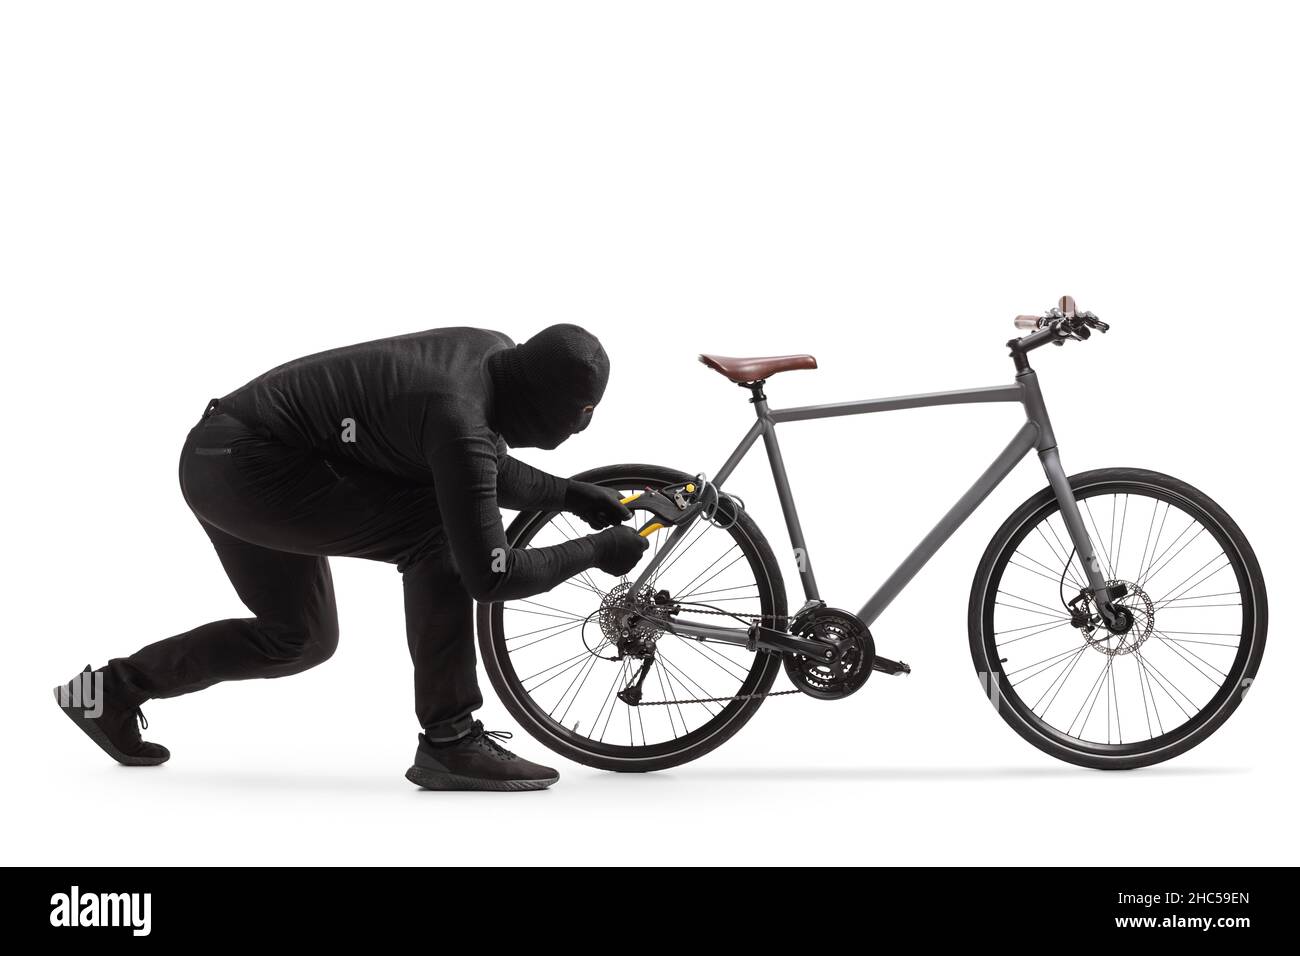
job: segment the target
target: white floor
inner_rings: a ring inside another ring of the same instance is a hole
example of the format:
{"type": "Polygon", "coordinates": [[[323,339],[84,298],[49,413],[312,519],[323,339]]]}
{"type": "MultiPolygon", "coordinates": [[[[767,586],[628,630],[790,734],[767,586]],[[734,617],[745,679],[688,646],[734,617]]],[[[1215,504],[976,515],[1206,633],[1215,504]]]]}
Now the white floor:
{"type": "MultiPolygon", "coordinates": [[[[10,830],[5,862],[98,864],[569,863],[1160,864],[1180,865],[1293,863],[1297,848],[1292,757],[1282,752],[1271,757],[1248,743],[1270,716],[1264,693],[1244,706],[1217,737],[1176,761],[1135,773],[1108,774],[1062,765],[1030,749],[994,716],[971,673],[952,688],[921,673],[890,681],[877,674],[857,698],[832,704],[790,697],[769,701],[748,728],[709,758],[667,773],[619,776],[561,762],[562,781],[550,791],[536,794],[438,794],[418,791],[401,778],[411,749],[382,727],[385,715],[361,705],[312,722],[276,714],[270,683],[221,688],[188,700],[152,703],[152,737],[172,746],[173,762],[159,769],[132,769],[113,766],[47,702],[30,718],[43,741],[40,754],[28,753],[4,795],[5,819],[23,822],[10,830]],[[336,734],[341,741],[331,754],[323,738],[336,734]],[[937,709],[949,715],[946,728],[933,717],[937,709]],[[240,714],[223,717],[224,706],[241,706],[240,714]]],[[[530,739],[515,737],[520,752],[541,760],[546,753],[530,739]]]]}

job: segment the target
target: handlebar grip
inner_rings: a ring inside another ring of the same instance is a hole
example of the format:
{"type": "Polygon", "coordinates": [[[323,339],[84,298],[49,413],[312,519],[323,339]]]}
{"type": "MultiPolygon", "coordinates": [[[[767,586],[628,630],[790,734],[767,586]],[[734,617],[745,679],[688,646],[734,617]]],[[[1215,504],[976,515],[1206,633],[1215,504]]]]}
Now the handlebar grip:
{"type": "Polygon", "coordinates": [[[1039,328],[1042,321],[1043,317],[1038,315],[1017,315],[1013,323],[1017,329],[1034,331],[1039,328]]]}

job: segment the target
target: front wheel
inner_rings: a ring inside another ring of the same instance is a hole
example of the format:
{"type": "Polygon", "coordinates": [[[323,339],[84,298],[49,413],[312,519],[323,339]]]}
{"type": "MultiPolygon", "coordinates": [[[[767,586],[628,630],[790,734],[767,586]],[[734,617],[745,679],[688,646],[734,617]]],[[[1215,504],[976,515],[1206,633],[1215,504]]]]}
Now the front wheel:
{"type": "MultiPolygon", "coordinates": [[[[639,596],[629,593],[639,571],[617,578],[593,568],[533,598],[478,605],[478,631],[483,664],[500,698],[517,721],[546,747],[575,761],[608,770],[631,772],[665,769],[698,758],[726,741],[756,712],[782,666],[779,656],[727,643],[682,638],[644,623],[620,631],[617,613],[631,606],[654,617],[664,601],[682,606],[681,619],[739,628],[750,619],[783,622],[788,608],[781,574],[768,542],[744,510],[737,510],[729,521],[696,520],[639,596]]],[[[512,547],[545,546],[589,533],[585,525],[563,512],[530,512],[519,515],[506,533],[512,547]]],[[[587,472],[576,477],[627,494],[689,482],[687,473],[652,465],[616,465],[587,472]]],[[[642,566],[662,547],[667,533],[655,534],[642,566]]],[[[634,528],[649,519],[632,504],[634,528]]]]}
{"type": "Polygon", "coordinates": [[[970,650],[985,689],[1006,722],[1036,747],[1067,762],[1099,769],[1132,769],[1168,760],[1203,741],[1235,711],[1253,681],[1263,653],[1267,628],[1267,600],[1262,574],[1250,545],[1236,524],[1213,500],[1184,482],[1155,472],[1127,468],[1090,471],[1069,479],[1107,583],[1125,585],[1119,633],[1113,633],[1094,616],[1083,628],[1073,624],[1069,604],[1085,586],[1086,579],[1050,488],[1029,499],[1002,525],[984,554],[972,587],[969,612],[970,650]]]}

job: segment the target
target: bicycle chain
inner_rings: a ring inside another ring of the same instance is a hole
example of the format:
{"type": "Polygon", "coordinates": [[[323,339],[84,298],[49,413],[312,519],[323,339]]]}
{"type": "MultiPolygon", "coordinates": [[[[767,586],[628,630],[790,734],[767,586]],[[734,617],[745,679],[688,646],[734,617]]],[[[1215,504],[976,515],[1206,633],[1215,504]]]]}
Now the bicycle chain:
{"type": "Polygon", "coordinates": [[[724,702],[744,700],[762,699],[771,696],[778,696],[802,693],[798,688],[788,690],[742,695],[661,701],[644,701],[629,705],[637,707],[678,705],[685,704],[724,702]]]}

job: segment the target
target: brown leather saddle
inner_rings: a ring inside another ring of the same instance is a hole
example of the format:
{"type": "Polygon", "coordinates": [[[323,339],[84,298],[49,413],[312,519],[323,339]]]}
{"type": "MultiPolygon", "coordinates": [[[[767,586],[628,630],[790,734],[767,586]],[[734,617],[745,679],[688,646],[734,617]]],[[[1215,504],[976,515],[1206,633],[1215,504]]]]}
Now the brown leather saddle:
{"type": "Polygon", "coordinates": [[[814,369],[818,367],[814,356],[806,354],[760,357],[734,357],[712,354],[701,354],[699,358],[700,362],[723,375],[731,381],[737,383],[746,383],[759,381],[779,372],[791,370],[814,369]]]}

